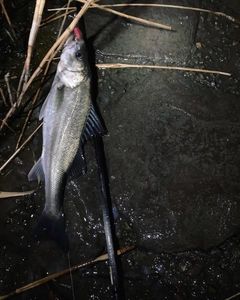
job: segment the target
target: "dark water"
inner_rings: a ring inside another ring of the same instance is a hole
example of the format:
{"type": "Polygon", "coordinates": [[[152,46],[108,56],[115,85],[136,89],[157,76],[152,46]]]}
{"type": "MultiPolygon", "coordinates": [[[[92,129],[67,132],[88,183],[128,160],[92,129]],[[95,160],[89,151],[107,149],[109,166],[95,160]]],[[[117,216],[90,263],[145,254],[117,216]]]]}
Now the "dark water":
{"type": "MultiPolygon", "coordinates": [[[[97,62],[112,62],[148,64],[162,64],[221,70],[233,73],[230,78],[218,75],[145,69],[98,70],[98,105],[110,134],[104,138],[109,170],[110,186],[115,216],[117,236],[121,246],[136,245],[136,249],[121,257],[126,299],[225,299],[240,291],[239,196],[240,191],[239,148],[239,106],[240,76],[239,25],[213,15],[184,11],[129,8],[122,11],[170,25],[177,31],[171,33],[130,22],[93,9],[85,16],[87,34],[95,49],[97,62]],[[200,43],[200,48],[195,47],[196,43],[200,43]]],[[[44,188],[42,184],[32,196],[1,199],[0,259],[0,290],[2,295],[33,281],[68,267],[68,260],[57,247],[54,242],[46,241],[39,243],[32,239],[31,234],[44,205],[44,188]]],[[[87,175],[69,184],[66,189],[65,208],[70,244],[70,255],[71,265],[87,261],[105,252],[105,241],[100,204],[99,185],[93,145],[90,140],[85,147],[88,170],[87,175]]],[[[8,72],[17,79],[10,80],[14,95],[22,69],[34,7],[34,1],[9,1],[7,8],[18,35],[18,42],[12,42],[7,32],[8,26],[5,20],[1,18],[1,57],[0,80],[8,72]]],[[[37,183],[29,183],[26,176],[41,152],[41,133],[39,133],[1,173],[0,191],[26,191],[37,187],[37,183]]],[[[108,263],[104,262],[73,273],[73,289],[77,299],[111,299],[108,263]]],[[[28,102],[36,90],[37,82],[25,97],[26,105],[8,122],[13,131],[5,127],[1,134],[0,163],[4,163],[13,152],[28,110],[28,102]]],[[[69,276],[65,276],[15,297],[19,299],[72,299],[72,284],[69,276]]],[[[32,70],[36,67],[56,37],[60,21],[41,28],[35,49],[32,70]]],[[[239,1],[202,1],[202,7],[226,13],[240,20],[239,1]]],[[[25,138],[37,127],[38,106],[28,126],[25,138]]],[[[10,107],[5,107],[1,99],[1,119],[10,107]]],[[[61,5],[49,0],[48,7],[61,5]]],[[[182,5],[192,5],[192,1],[181,1],[182,5]]],[[[1,81],[1,87],[7,96],[5,84],[1,81]]],[[[44,92],[39,101],[39,106],[44,97],[44,92]]]]}

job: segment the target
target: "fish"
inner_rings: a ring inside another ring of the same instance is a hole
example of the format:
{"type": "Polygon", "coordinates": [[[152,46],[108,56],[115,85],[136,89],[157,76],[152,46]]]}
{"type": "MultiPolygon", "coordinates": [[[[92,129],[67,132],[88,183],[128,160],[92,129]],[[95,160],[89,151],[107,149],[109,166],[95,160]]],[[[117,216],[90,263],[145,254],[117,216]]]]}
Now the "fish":
{"type": "Polygon", "coordinates": [[[43,104],[39,116],[39,120],[43,119],[43,143],[41,156],[28,174],[28,180],[40,180],[45,182],[45,205],[39,221],[34,229],[33,234],[38,240],[45,238],[55,240],[65,254],[69,251],[69,242],[67,233],[63,206],[65,186],[68,182],[85,174],[87,170],[85,159],[83,153],[83,146],[86,140],[104,134],[105,130],[95,110],[91,100],[91,74],[88,61],[88,55],[86,46],[80,30],[77,26],[66,41],[58,64],[56,73],[49,93],[43,104]]]}

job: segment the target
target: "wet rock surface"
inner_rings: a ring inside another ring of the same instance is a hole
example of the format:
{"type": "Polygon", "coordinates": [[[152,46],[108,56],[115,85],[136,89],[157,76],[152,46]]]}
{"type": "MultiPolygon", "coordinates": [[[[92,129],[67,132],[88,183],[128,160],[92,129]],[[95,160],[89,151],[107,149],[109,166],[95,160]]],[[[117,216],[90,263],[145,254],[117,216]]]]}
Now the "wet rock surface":
{"type": "Polygon", "coordinates": [[[239,197],[238,183],[239,173],[238,165],[239,161],[235,151],[239,141],[239,121],[235,107],[239,107],[238,97],[230,96],[226,99],[222,97],[222,93],[210,89],[206,93],[206,87],[193,83],[186,78],[179,74],[167,74],[169,84],[167,88],[165,78],[160,77],[153,71],[131,88],[130,97],[127,92],[118,102],[107,106],[104,118],[109,125],[110,136],[105,139],[106,151],[108,155],[112,195],[120,212],[131,222],[138,235],[141,245],[149,249],[158,248],[162,251],[174,251],[200,247],[206,248],[217,244],[225,239],[238,229],[239,219],[238,201],[239,197]],[[231,114],[232,108],[236,113],[231,114]],[[223,105],[219,104],[224,101],[223,105]]]}
{"type": "MultiPolygon", "coordinates": [[[[194,63],[195,67],[233,72],[232,78],[209,74],[197,74],[158,70],[120,70],[106,70],[100,78],[102,82],[100,88],[99,105],[110,134],[105,139],[105,143],[108,162],[112,196],[120,213],[131,225],[137,236],[138,243],[148,250],[157,249],[162,252],[171,252],[197,248],[207,248],[218,244],[239,231],[239,163],[238,152],[240,136],[239,131],[239,96],[237,88],[239,79],[239,64],[238,45],[232,43],[238,39],[238,26],[223,19],[209,15],[177,10],[178,21],[171,26],[177,28],[176,32],[162,31],[147,28],[137,24],[126,29],[122,21],[116,19],[102,38],[109,36],[118,28],[120,39],[125,37],[125,42],[119,44],[124,47],[116,50],[117,38],[106,44],[96,39],[96,46],[99,51],[97,57],[100,61],[111,63],[120,50],[122,62],[145,64],[147,59],[157,65],[166,63],[177,66],[185,65],[190,66],[194,63]],[[137,49],[136,56],[132,55],[133,48],[137,49]],[[224,36],[223,42],[218,36],[224,36]],[[112,57],[109,53],[116,53],[112,57]]],[[[162,23],[166,24],[170,15],[176,17],[176,9],[173,14],[154,8],[140,11],[146,18],[159,16],[162,23]]],[[[227,13],[233,13],[230,6],[227,13]]]]}
{"type": "MultiPolygon", "coordinates": [[[[232,72],[232,77],[208,74],[163,70],[141,69],[99,69],[98,74],[98,105],[109,133],[104,139],[117,236],[121,246],[136,244],[137,248],[121,258],[126,299],[224,299],[240,291],[240,276],[239,272],[240,250],[238,233],[240,223],[239,196],[240,190],[239,177],[239,141],[240,137],[239,102],[240,73],[239,26],[222,17],[190,11],[152,8],[120,8],[123,12],[172,26],[174,32],[165,31],[131,22],[97,10],[90,10],[85,17],[88,38],[93,42],[97,63],[119,62],[124,63],[183,66],[232,72]]],[[[30,236],[44,205],[44,189],[41,185],[32,196],[1,200],[0,259],[0,290],[2,295],[34,280],[68,267],[68,261],[54,243],[49,241],[38,243],[30,236]]],[[[93,143],[88,142],[85,148],[88,170],[88,174],[68,184],[64,204],[71,247],[70,255],[71,265],[91,259],[105,251],[104,232],[100,207],[99,190],[93,143]]],[[[1,174],[0,190],[22,191],[36,188],[36,183],[27,182],[27,175],[34,162],[33,151],[38,159],[41,148],[40,133],[15,159],[1,174]]],[[[73,273],[74,290],[76,295],[81,295],[81,299],[111,299],[108,267],[107,262],[73,273]]],[[[67,276],[16,297],[20,299],[72,299],[71,279],[67,276]]],[[[15,133],[5,130],[1,137],[1,162],[6,161],[13,151],[25,117],[20,116],[10,124],[15,133]]],[[[240,15],[238,1],[196,1],[194,5],[223,12],[239,19],[240,15]]],[[[1,78],[9,68],[17,76],[15,51],[12,60],[10,51],[5,48],[4,56],[9,55],[8,62],[2,63],[1,78]]],[[[36,126],[37,110],[27,132],[31,132],[36,126]]],[[[177,5],[193,6],[191,1],[183,1],[177,5]]],[[[25,53],[23,46],[18,53],[25,53]]]]}

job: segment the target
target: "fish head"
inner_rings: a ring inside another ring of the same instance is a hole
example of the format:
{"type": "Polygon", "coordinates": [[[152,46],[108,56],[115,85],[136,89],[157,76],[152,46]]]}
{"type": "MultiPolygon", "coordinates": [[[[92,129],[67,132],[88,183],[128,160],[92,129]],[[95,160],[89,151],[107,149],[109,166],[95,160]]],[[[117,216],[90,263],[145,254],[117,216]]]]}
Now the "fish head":
{"type": "Polygon", "coordinates": [[[77,28],[75,28],[73,33],[69,36],[65,43],[64,48],[62,52],[58,66],[57,73],[63,84],[68,87],[73,88],[79,85],[83,82],[89,77],[88,62],[87,51],[85,43],[82,37],[81,31],[77,28]]]}

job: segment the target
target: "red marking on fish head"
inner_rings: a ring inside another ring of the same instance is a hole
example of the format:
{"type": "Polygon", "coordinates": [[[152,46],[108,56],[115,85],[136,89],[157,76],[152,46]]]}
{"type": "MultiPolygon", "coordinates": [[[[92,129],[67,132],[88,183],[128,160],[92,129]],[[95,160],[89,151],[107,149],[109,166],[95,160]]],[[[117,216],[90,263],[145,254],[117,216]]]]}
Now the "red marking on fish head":
{"type": "Polygon", "coordinates": [[[79,41],[82,37],[82,33],[78,27],[75,27],[74,30],[75,39],[79,41]]]}

